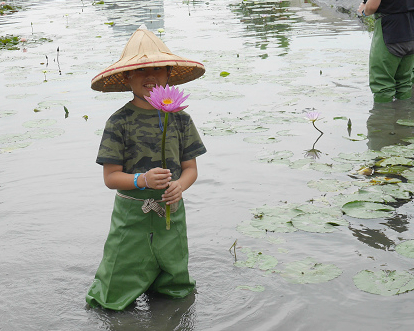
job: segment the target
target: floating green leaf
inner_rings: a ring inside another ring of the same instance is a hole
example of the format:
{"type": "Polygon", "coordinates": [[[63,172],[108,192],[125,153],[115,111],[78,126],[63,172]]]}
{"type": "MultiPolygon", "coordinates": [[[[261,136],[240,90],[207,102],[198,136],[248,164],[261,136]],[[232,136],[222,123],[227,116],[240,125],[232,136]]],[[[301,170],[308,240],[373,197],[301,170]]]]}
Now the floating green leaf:
{"type": "Polygon", "coordinates": [[[249,290],[255,292],[263,292],[265,289],[265,287],[261,285],[252,286],[244,285],[241,285],[237,286],[237,289],[245,290],[249,290]]]}
{"type": "Polygon", "coordinates": [[[410,127],[414,126],[414,120],[408,120],[400,119],[396,121],[397,124],[405,126],[412,126],[410,127]]]}
{"type": "Polygon", "coordinates": [[[399,156],[397,157],[392,157],[386,158],[381,160],[376,163],[376,166],[380,167],[393,166],[399,165],[414,166],[414,160],[410,158],[407,158],[399,156]]]}
{"type": "Polygon", "coordinates": [[[51,119],[41,119],[39,120],[33,120],[25,122],[22,124],[24,127],[33,128],[40,128],[50,126],[56,123],[58,121],[51,119]]]}
{"type": "Polygon", "coordinates": [[[397,165],[393,166],[391,166],[383,167],[375,169],[375,172],[378,173],[385,175],[401,175],[401,173],[408,169],[407,166],[397,165]]]}
{"type": "Polygon", "coordinates": [[[348,215],[352,217],[364,219],[385,218],[391,216],[395,208],[384,204],[374,202],[360,201],[354,201],[344,204],[342,207],[343,212],[348,215]]]}
{"type": "Polygon", "coordinates": [[[414,240],[407,240],[397,245],[395,249],[397,253],[406,257],[413,258],[414,258],[414,240]]]}
{"type": "Polygon", "coordinates": [[[363,134],[357,134],[356,137],[348,137],[344,136],[342,137],[348,140],[355,141],[359,141],[366,140],[367,138],[367,136],[363,134]]]}
{"type": "Polygon", "coordinates": [[[242,140],[249,143],[258,144],[269,144],[273,143],[280,142],[280,139],[278,139],[272,136],[249,136],[251,137],[246,137],[242,140]]]}
{"type": "Polygon", "coordinates": [[[286,203],[286,204],[275,206],[271,206],[265,205],[261,207],[251,209],[251,211],[255,216],[255,217],[259,218],[264,215],[269,216],[273,216],[277,217],[281,215],[291,218],[303,212],[303,211],[297,209],[297,208],[302,205],[299,204],[291,203],[286,203]]]}
{"type": "Polygon", "coordinates": [[[251,222],[243,222],[237,226],[237,230],[241,233],[242,233],[250,237],[257,238],[264,238],[266,235],[265,231],[252,226],[250,223],[251,222]]]}
{"type": "Polygon", "coordinates": [[[375,272],[367,270],[362,270],[352,278],[356,287],[363,291],[374,294],[385,296],[390,296],[404,293],[410,291],[414,289],[414,276],[406,271],[386,270],[382,270],[375,272]]]}
{"type": "Polygon", "coordinates": [[[260,132],[264,132],[269,130],[269,128],[263,127],[259,125],[242,125],[240,126],[235,126],[235,130],[239,133],[260,132]]]}
{"type": "Polygon", "coordinates": [[[294,227],[300,230],[308,232],[321,233],[327,233],[334,232],[337,226],[347,226],[349,223],[341,218],[333,217],[327,214],[320,213],[318,214],[301,214],[291,219],[291,221],[294,227]]]}
{"type": "Polygon", "coordinates": [[[251,225],[256,228],[267,231],[281,233],[288,233],[297,231],[297,229],[292,225],[290,217],[286,217],[284,214],[276,216],[270,216],[264,215],[251,221],[251,225]]]}
{"type": "Polygon", "coordinates": [[[267,151],[261,152],[258,156],[258,162],[277,163],[289,163],[289,158],[293,156],[294,154],[293,152],[288,150],[283,150],[285,151],[267,151]]]}
{"type": "Polygon", "coordinates": [[[310,164],[310,168],[311,168],[315,170],[327,173],[347,172],[351,171],[353,167],[352,166],[351,164],[341,163],[343,164],[335,164],[319,163],[315,162],[310,164]]]}
{"type": "Polygon", "coordinates": [[[221,77],[228,77],[226,76],[230,75],[230,73],[225,71],[222,71],[220,74],[221,77]]]}
{"type": "Polygon", "coordinates": [[[352,194],[340,194],[336,196],[332,199],[335,204],[339,206],[342,206],[347,203],[354,201],[361,201],[382,203],[386,203],[397,202],[394,197],[388,194],[383,191],[382,186],[377,190],[370,188],[369,190],[361,189],[356,192],[352,194]]]}
{"type": "Polygon", "coordinates": [[[348,181],[341,181],[333,179],[321,179],[316,181],[314,180],[310,181],[306,184],[311,188],[315,188],[322,192],[334,192],[344,190],[352,186],[352,183],[348,181]]]}
{"type": "Polygon", "coordinates": [[[298,284],[317,283],[321,283],[329,281],[337,277],[342,274],[342,270],[336,266],[332,264],[326,264],[318,263],[313,259],[309,257],[302,260],[290,263],[288,263],[284,271],[282,271],[281,276],[285,278],[288,282],[298,284]]]}
{"type": "Polygon", "coordinates": [[[272,270],[278,263],[277,259],[273,256],[264,254],[259,251],[253,251],[249,248],[245,248],[241,251],[246,254],[247,254],[247,258],[244,262],[239,260],[234,263],[235,266],[240,267],[257,268],[264,271],[272,270]]]}
{"type": "Polygon", "coordinates": [[[404,171],[400,174],[405,178],[410,182],[414,182],[414,169],[409,169],[404,171]]]}

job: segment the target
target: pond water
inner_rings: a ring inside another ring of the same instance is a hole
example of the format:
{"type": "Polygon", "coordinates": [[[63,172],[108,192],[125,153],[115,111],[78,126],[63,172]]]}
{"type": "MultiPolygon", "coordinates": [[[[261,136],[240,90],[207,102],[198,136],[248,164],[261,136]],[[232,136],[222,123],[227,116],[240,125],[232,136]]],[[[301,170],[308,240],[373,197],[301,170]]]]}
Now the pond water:
{"type": "MultiPolygon", "coordinates": [[[[414,210],[410,196],[388,205],[395,208],[392,212],[372,218],[345,215],[333,201],[339,195],[345,199],[359,189],[354,180],[365,183],[355,171],[376,159],[357,158],[367,151],[403,143],[402,139],[414,137],[412,126],[397,123],[411,123],[413,100],[374,107],[368,85],[368,56],[371,36],[357,18],[338,14],[329,8],[321,8],[307,0],[273,1],[226,0],[194,1],[171,0],[111,1],[42,0],[38,1],[6,1],[19,9],[0,17],[0,38],[9,35],[27,39],[10,50],[0,47],[0,249],[1,253],[0,284],[0,330],[288,330],[413,330],[414,291],[396,295],[374,294],[357,287],[353,278],[363,270],[388,274],[395,270],[413,276],[413,259],[398,253],[395,246],[414,238],[412,222],[414,210]],[[200,79],[181,87],[190,94],[188,110],[200,131],[209,153],[198,159],[199,179],[185,194],[190,254],[189,268],[197,283],[197,293],[183,300],[172,300],[144,295],[123,313],[88,308],[84,299],[102,256],[103,247],[109,228],[114,192],[104,187],[101,167],[95,163],[101,133],[107,118],[132,97],[129,93],[103,94],[90,90],[90,79],[118,59],[129,37],[142,23],[158,34],[174,53],[203,62],[207,73],[200,79]],[[321,119],[314,123],[325,134],[321,135],[304,116],[311,111],[319,111],[321,119]],[[333,222],[323,221],[328,213],[332,216],[333,222]],[[301,270],[299,262],[310,267],[301,270]]],[[[374,289],[391,281],[388,277],[371,283],[374,289]]],[[[412,284],[410,277],[403,286],[412,284]]]]}

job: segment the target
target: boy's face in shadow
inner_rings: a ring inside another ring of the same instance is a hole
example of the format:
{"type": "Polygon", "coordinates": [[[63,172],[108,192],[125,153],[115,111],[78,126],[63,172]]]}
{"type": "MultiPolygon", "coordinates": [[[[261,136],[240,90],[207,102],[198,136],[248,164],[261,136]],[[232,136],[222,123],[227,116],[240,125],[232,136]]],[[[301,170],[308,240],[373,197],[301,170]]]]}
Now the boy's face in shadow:
{"type": "MultiPolygon", "coordinates": [[[[134,94],[139,97],[143,99],[144,96],[150,96],[150,92],[156,85],[160,85],[164,87],[167,83],[168,79],[168,70],[166,66],[162,67],[152,67],[140,68],[130,72],[126,73],[125,78],[127,82],[130,86],[134,94]]],[[[134,101],[137,105],[144,108],[148,108],[149,104],[142,100],[135,98],[134,101]],[[144,102],[144,104],[141,104],[141,101],[144,102]]]]}

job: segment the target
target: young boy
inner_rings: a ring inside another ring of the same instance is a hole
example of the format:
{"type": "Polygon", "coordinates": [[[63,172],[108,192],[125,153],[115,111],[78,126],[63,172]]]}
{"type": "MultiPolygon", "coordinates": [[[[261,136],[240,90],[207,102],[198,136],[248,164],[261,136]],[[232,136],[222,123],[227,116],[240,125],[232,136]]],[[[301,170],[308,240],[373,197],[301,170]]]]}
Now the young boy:
{"type": "Polygon", "coordinates": [[[182,193],[194,183],[197,177],[197,169],[196,158],[207,151],[203,144],[190,116],[185,112],[170,113],[167,129],[166,156],[168,170],[161,167],[161,142],[163,130],[164,114],[153,108],[144,98],[156,85],[175,85],[184,83],[202,76],[205,71],[203,64],[173,55],[162,41],[151,32],[145,29],[138,29],[131,37],[124,50],[120,60],[92,79],[92,89],[105,92],[122,91],[133,91],[134,98],[111,116],[106,124],[98,154],[97,163],[103,165],[104,182],[108,188],[117,190],[108,238],[105,244],[103,258],[85,300],[93,307],[100,305],[105,308],[121,311],[148,290],[180,298],[192,293],[195,287],[195,281],[188,274],[188,250],[184,204],[182,200],[182,193]],[[171,229],[166,231],[165,212],[165,204],[171,205],[171,229]]]}

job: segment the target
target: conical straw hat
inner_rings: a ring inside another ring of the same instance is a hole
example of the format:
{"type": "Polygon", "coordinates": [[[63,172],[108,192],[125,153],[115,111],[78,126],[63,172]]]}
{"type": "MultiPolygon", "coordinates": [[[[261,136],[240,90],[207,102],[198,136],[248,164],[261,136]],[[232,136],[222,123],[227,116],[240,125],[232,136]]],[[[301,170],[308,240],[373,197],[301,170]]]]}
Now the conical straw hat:
{"type": "Polygon", "coordinates": [[[92,79],[91,88],[98,91],[109,92],[114,92],[131,91],[130,86],[124,81],[123,72],[145,67],[173,66],[173,68],[168,83],[172,85],[182,84],[201,77],[205,71],[204,65],[200,63],[172,54],[165,44],[153,33],[145,29],[139,29],[136,30],[129,40],[123,51],[121,58],[92,79]]]}

